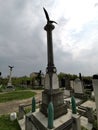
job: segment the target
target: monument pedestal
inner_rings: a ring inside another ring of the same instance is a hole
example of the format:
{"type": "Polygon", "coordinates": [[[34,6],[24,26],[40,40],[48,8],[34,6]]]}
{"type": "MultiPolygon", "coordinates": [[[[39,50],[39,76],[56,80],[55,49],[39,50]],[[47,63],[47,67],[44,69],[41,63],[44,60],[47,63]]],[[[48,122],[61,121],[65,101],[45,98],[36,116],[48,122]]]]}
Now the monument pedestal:
{"type": "Polygon", "coordinates": [[[72,116],[73,121],[72,126],[73,130],[81,130],[80,117],[80,115],[74,114],[72,116]]]}
{"type": "Polygon", "coordinates": [[[12,86],[12,83],[8,82],[7,86],[12,86]]]}
{"type": "MultiPolygon", "coordinates": [[[[38,110],[40,109],[37,109],[36,112],[32,113],[28,113],[26,116],[26,119],[25,130],[33,130],[31,129],[36,130],[50,130],[49,128],[48,127],[48,119],[43,113],[38,110]]],[[[72,115],[70,111],[68,111],[68,113],[63,115],[60,117],[54,120],[54,125],[52,129],[51,130],[65,130],[65,129],[68,130],[72,130],[72,115]]]]}
{"type": "Polygon", "coordinates": [[[48,116],[47,111],[48,106],[51,99],[52,99],[52,101],[54,109],[54,119],[58,118],[58,117],[62,116],[62,115],[67,113],[67,107],[65,103],[64,105],[63,92],[61,90],[57,89],[56,90],[52,90],[52,94],[50,91],[51,90],[44,90],[42,93],[42,102],[40,110],[44,115],[45,113],[45,116],[48,116]]]}

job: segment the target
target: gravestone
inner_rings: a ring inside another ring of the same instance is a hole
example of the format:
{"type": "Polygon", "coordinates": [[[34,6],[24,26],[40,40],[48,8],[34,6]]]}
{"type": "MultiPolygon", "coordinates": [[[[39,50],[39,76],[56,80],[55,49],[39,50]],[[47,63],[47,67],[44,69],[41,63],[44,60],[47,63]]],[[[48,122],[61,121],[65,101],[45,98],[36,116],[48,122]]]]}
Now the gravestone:
{"type": "Polygon", "coordinates": [[[87,98],[85,94],[84,95],[84,90],[83,81],[82,81],[78,78],[74,80],[74,87],[73,85],[74,92],[74,96],[78,98],[84,99],[87,98]]]}
{"type": "Polygon", "coordinates": [[[84,93],[84,90],[83,83],[78,77],[76,80],[75,78],[74,84],[74,88],[73,86],[74,90],[75,93],[81,93],[79,94],[84,93]]]}

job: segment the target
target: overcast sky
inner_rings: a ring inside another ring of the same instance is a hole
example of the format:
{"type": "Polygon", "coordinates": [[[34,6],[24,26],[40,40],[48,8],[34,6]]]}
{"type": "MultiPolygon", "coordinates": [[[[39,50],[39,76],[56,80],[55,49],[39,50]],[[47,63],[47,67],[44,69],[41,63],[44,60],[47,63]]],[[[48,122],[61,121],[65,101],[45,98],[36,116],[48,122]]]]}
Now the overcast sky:
{"type": "Polygon", "coordinates": [[[58,73],[61,72],[74,74],[78,74],[80,72],[84,75],[92,75],[98,72],[98,0],[0,0],[0,71],[2,72],[2,76],[6,76],[9,75],[9,70],[8,65],[14,66],[13,72],[13,76],[22,76],[27,75],[28,77],[31,72],[37,72],[40,70],[45,71],[47,64],[47,46],[46,31],[43,29],[46,23],[46,19],[44,14],[43,7],[45,7],[49,13],[50,19],[55,21],[58,23],[55,27],[54,32],[53,30],[54,62],[58,73]]]}

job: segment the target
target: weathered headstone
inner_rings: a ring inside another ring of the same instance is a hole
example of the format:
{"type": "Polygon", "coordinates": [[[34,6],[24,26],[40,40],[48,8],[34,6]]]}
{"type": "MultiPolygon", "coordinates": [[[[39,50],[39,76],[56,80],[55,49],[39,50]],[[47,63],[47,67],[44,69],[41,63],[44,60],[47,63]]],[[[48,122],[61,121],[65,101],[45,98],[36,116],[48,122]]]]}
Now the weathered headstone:
{"type": "Polygon", "coordinates": [[[74,87],[74,92],[76,93],[83,94],[84,92],[83,82],[78,78],[76,79],[75,79],[73,87],[74,87]]]}

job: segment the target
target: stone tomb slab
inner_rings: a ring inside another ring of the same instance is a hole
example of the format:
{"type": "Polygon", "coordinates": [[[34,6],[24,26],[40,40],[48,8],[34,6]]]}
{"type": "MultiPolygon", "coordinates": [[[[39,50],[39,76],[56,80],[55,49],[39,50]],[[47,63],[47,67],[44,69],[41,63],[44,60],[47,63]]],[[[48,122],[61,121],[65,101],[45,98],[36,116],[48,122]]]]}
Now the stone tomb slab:
{"type": "MultiPolygon", "coordinates": [[[[43,114],[38,110],[40,109],[38,109],[35,111],[37,112],[31,113],[30,118],[32,127],[34,127],[39,130],[48,130],[47,125],[48,127],[48,118],[43,114]]],[[[72,115],[71,111],[68,111],[68,113],[63,115],[64,116],[61,116],[58,118],[54,120],[54,128],[51,130],[64,130],[66,127],[66,130],[70,130],[72,126],[72,115]]]]}

